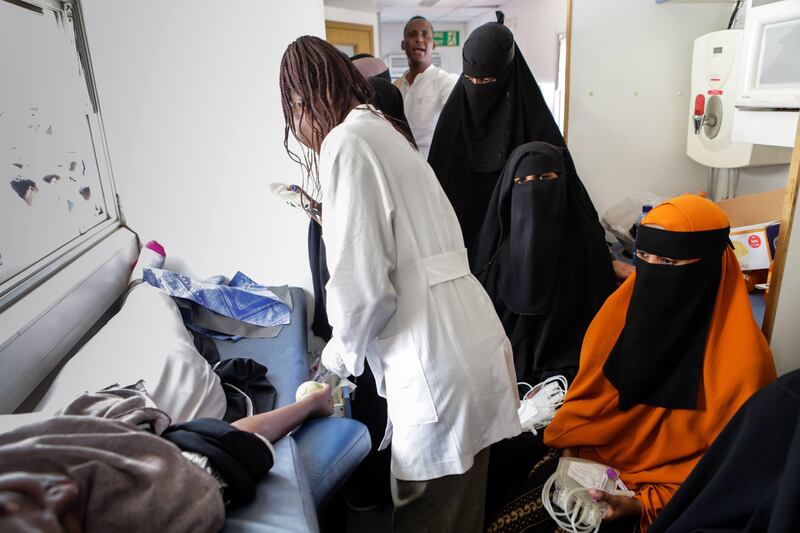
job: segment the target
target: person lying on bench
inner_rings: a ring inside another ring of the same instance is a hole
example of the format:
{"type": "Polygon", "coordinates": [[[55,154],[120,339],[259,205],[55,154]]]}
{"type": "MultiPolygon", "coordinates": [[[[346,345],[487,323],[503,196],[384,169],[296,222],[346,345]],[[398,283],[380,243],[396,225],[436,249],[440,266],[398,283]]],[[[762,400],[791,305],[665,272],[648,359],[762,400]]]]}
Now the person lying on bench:
{"type": "Polygon", "coordinates": [[[52,418],[26,425],[0,435],[0,532],[36,531],[97,532],[115,531],[188,532],[218,531],[223,527],[226,508],[234,508],[250,502],[255,497],[255,484],[266,475],[275,460],[272,444],[306,420],[331,415],[333,407],[329,385],[293,404],[230,423],[215,419],[200,419],[172,426],[167,415],[155,407],[140,382],[130,387],[106,389],[100,392],[83,394],[52,418]]]}

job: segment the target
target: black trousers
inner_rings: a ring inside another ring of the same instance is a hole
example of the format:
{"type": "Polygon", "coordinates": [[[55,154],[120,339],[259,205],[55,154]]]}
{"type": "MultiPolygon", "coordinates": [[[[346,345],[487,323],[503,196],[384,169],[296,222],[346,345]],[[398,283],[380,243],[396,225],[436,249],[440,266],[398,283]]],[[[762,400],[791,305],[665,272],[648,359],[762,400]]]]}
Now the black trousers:
{"type": "Polygon", "coordinates": [[[356,380],[357,389],[351,405],[353,418],[365,424],[369,432],[372,444],[372,449],[366,459],[362,462],[348,481],[347,488],[353,503],[360,502],[375,504],[387,502],[391,499],[390,480],[391,447],[379,452],[378,448],[384,436],[388,416],[386,400],[377,394],[375,379],[369,365],[365,364],[364,372],[356,380]]]}

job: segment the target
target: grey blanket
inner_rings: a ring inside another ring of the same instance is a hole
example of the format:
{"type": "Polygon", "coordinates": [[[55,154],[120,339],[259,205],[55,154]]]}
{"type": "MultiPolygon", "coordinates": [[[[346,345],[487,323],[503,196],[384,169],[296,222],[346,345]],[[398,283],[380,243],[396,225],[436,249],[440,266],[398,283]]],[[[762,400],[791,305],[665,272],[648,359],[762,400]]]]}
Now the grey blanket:
{"type": "Polygon", "coordinates": [[[218,482],[211,476],[184,458],[176,446],[158,436],[170,423],[168,416],[155,408],[140,389],[116,389],[82,395],[53,418],[30,424],[0,435],[0,474],[12,472],[56,473],[68,476],[78,484],[80,491],[80,504],[86,532],[137,531],[203,532],[220,530],[223,525],[225,512],[218,482]],[[143,428],[153,429],[155,435],[143,428]]]}

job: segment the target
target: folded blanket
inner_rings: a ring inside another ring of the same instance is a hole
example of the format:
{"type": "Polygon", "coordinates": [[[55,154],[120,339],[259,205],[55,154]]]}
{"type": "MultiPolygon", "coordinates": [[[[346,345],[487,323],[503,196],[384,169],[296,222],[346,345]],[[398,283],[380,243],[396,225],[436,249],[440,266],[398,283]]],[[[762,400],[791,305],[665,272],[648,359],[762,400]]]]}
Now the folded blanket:
{"type": "Polygon", "coordinates": [[[291,310],[287,304],[268,288],[258,284],[239,271],[228,284],[194,280],[188,276],[171,271],[147,267],[144,271],[144,281],[173,297],[189,300],[221,315],[257,326],[276,326],[289,324],[291,310]]]}

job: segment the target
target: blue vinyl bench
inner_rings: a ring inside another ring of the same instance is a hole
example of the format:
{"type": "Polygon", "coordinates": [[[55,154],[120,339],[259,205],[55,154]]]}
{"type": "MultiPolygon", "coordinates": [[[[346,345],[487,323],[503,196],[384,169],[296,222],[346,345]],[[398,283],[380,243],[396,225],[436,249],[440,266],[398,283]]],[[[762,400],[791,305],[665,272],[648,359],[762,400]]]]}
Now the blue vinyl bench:
{"type": "MultiPolygon", "coordinates": [[[[371,443],[366,427],[359,422],[348,418],[328,418],[309,421],[275,445],[276,457],[275,466],[259,486],[255,501],[246,507],[229,513],[224,530],[227,533],[280,531],[315,532],[319,530],[316,510],[329,500],[370,451],[371,443]]],[[[277,407],[293,403],[296,388],[308,379],[306,295],[302,289],[291,288],[293,307],[290,325],[285,326],[277,337],[270,339],[243,339],[237,342],[221,341],[216,342],[222,358],[249,357],[268,367],[268,377],[277,390],[277,407]]]]}

